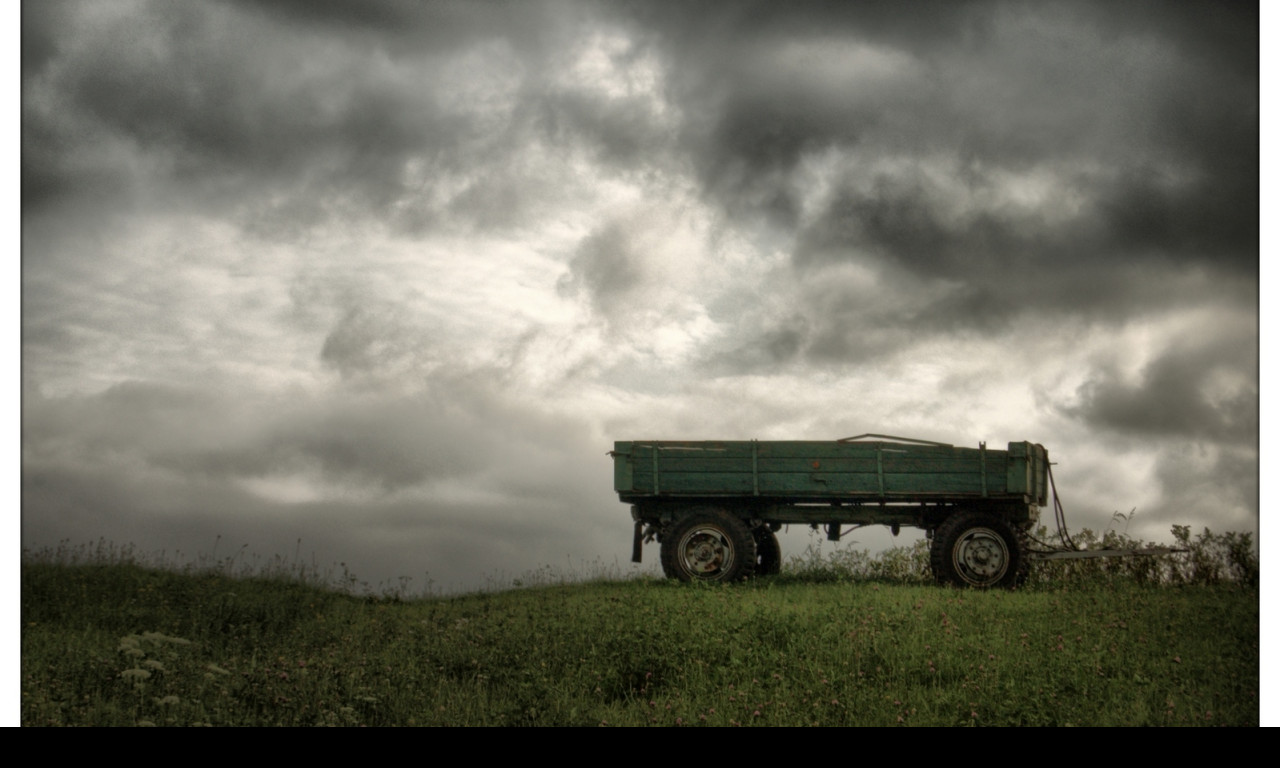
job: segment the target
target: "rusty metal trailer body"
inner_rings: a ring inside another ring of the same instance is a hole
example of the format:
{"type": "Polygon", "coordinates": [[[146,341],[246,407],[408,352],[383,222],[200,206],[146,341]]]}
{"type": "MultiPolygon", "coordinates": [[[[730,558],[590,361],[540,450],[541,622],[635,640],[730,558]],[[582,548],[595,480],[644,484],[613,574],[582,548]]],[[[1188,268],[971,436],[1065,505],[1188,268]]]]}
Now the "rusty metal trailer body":
{"type": "Polygon", "coordinates": [[[1009,443],[1007,449],[963,448],[941,443],[876,435],[830,441],[619,441],[613,451],[615,489],[622,501],[631,504],[635,528],[634,560],[639,561],[643,541],[660,541],[663,567],[668,576],[688,580],[732,580],[777,570],[782,559],[775,532],[787,523],[825,526],[829,538],[838,539],[843,526],[877,524],[923,528],[931,540],[931,565],[939,580],[970,586],[1015,586],[1025,578],[1028,560],[1024,533],[1038,521],[1039,509],[1049,503],[1048,456],[1043,446],[1026,442],[1009,443]]]}

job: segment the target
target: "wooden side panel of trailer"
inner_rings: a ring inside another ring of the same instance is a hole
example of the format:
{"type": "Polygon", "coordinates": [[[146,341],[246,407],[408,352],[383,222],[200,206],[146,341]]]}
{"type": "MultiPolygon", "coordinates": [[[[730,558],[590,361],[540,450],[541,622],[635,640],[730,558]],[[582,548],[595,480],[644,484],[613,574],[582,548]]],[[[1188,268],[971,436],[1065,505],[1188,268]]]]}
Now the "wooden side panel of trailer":
{"type": "Polygon", "coordinates": [[[615,490],[623,496],[680,497],[751,496],[798,499],[925,499],[939,497],[993,498],[1030,497],[1031,503],[1044,504],[1044,471],[1047,460],[1043,448],[1029,443],[1010,443],[1008,450],[878,442],[758,441],[627,441],[615,443],[615,490]]]}

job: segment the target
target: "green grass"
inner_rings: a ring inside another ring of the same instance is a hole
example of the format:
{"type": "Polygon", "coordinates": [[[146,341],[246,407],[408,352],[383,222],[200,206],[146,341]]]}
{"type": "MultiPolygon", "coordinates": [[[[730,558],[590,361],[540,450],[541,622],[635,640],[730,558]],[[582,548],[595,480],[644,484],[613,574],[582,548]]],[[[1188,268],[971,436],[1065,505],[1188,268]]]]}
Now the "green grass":
{"type": "Polygon", "coordinates": [[[281,578],[232,578],[216,573],[178,573],[125,563],[105,565],[26,562],[22,569],[22,725],[31,725],[1238,725],[1259,724],[1259,592],[1236,584],[1155,586],[1116,580],[976,593],[912,584],[784,576],[716,587],[652,580],[601,582],[412,601],[356,596],[281,578]]]}

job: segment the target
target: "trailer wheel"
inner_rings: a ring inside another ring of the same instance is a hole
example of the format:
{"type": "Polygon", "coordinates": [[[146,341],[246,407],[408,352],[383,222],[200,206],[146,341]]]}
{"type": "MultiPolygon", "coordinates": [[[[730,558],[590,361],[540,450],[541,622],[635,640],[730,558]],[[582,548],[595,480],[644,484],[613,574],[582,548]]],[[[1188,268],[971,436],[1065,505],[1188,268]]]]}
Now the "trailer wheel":
{"type": "Polygon", "coordinates": [[[767,527],[760,527],[753,531],[756,547],[756,558],[755,575],[777,575],[780,571],[782,559],[780,544],[774,532],[767,527]]]}
{"type": "Polygon", "coordinates": [[[667,576],[684,581],[733,581],[751,577],[755,571],[757,556],[756,542],[746,524],[740,519],[724,511],[712,509],[690,514],[675,523],[664,535],[661,550],[661,558],[664,572],[667,576]]]}
{"type": "Polygon", "coordinates": [[[977,512],[961,512],[948,517],[936,530],[930,554],[931,569],[937,581],[963,587],[989,588],[994,587],[1014,588],[1024,582],[1027,575],[1028,561],[1022,537],[1012,526],[995,515],[977,512]]]}

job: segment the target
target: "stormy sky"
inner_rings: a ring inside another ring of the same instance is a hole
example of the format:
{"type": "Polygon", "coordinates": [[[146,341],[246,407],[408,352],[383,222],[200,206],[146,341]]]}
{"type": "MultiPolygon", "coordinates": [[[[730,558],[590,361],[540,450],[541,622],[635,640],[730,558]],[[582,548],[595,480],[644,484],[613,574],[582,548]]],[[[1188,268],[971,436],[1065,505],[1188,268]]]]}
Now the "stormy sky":
{"type": "MultiPolygon", "coordinates": [[[[21,6],[21,286],[22,546],[105,540],[192,557],[238,551],[345,566],[369,584],[412,578],[411,588],[472,589],[547,567],[589,575],[604,566],[631,573],[629,510],[612,494],[611,443],[631,439],[833,439],[872,431],[973,446],[1027,440],[1047,446],[1070,525],[1168,541],[1171,524],[1256,532],[1258,519],[1259,305],[1259,29],[1256,5],[1209,2],[409,2],[110,2],[51,0],[21,6]]],[[[847,545],[880,549],[896,540],[867,529],[847,545]]],[[[798,554],[812,539],[795,527],[783,537],[784,555],[798,554]]]]}

